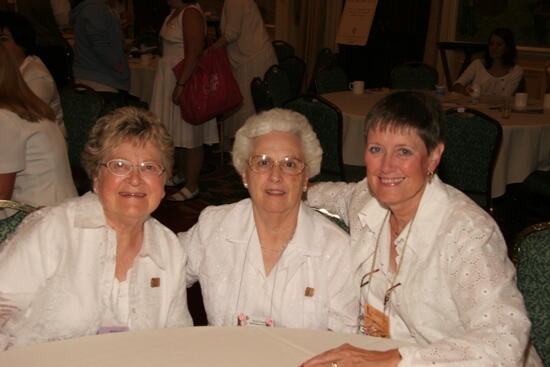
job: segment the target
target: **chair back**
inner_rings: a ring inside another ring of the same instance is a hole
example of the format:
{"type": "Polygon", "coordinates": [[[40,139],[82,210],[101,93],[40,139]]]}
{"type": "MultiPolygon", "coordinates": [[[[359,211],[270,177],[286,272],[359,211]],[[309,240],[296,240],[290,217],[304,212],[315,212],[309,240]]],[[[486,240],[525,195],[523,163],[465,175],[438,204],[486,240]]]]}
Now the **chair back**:
{"type": "Polygon", "coordinates": [[[347,76],[343,69],[337,66],[326,68],[319,70],[315,77],[315,89],[317,94],[321,94],[349,90],[349,85],[347,76]]]}
{"type": "Polygon", "coordinates": [[[296,97],[300,94],[302,87],[306,66],[305,62],[301,59],[295,56],[291,56],[283,60],[278,65],[287,73],[290,83],[292,97],[296,97]]]}
{"type": "Polygon", "coordinates": [[[532,324],[530,339],[545,366],[550,366],[550,222],[545,222],[528,227],[519,234],[514,249],[514,257],[517,267],[517,285],[523,296],[529,318],[532,324]]]}
{"type": "Polygon", "coordinates": [[[8,200],[0,200],[0,208],[5,209],[9,209],[16,210],[16,213],[4,219],[0,219],[0,244],[9,237],[15,231],[17,227],[27,215],[31,212],[35,210],[35,208],[25,204],[19,202],[8,200]]]}
{"type": "Polygon", "coordinates": [[[340,110],[322,97],[310,95],[302,95],[285,103],[283,107],[303,114],[308,119],[320,142],[323,152],[321,168],[321,173],[312,179],[312,181],[344,181],[344,175],[343,157],[342,146],[342,115],[340,110]]]}
{"type": "Polygon", "coordinates": [[[429,90],[435,90],[435,86],[438,81],[438,74],[435,68],[427,64],[420,62],[408,62],[394,68],[391,73],[391,85],[393,89],[406,89],[429,90]]]}
{"type": "Polygon", "coordinates": [[[260,78],[256,76],[251,82],[251,93],[256,112],[257,113],[274,108],[273,99],[267,83],[260,78]]]}
{"type": "Polygon", "coordinates": [[[264,76],[264,80],[267,84],[272,97],[274,107],[281,107],[285,102],[293,97],[289,78],[285,70],[283,70],[280,66],[276,65],[272,65],[266,72],[264,76]]]}
{"type": "Polygon", "coordinates": [[[317,54],[315,63],[310,83],[308,87],[308,92],[314,93],[316,89],[315,86],[315,77],[320,71],[325,69],[330,68],[336,65],[338,54],[334,54],[330,48],[323,48],[317,54]]]}
{"type": "Polygon", "coordinates": [[[349,234],[350,232],[349,226],[337,215],[332,213],[329,211],[323,208],[318,208],[312,207],[312,209],[318,212],[337,225],[342,229],[349,234]]]}
{"type": "Polygon", "coordinates": [[[447,111],[446,116],[447,120],[445,136],[445,149],[438,169],[438,173],[442,180],[464,192],[485,209],[490,211],[492,206],[491,197],[491,191],[493,171],[502,138],[502,128],[499,122],[484,114],[474,109],[455,108],[447,111]]]}
{"type": "Polygon", "coordinates": [[[279,63],[285,59],[287,58],[295,55],[295,51],[294,47],[290,44],[282,40],[273,40],[272,43],[277,59],[279,63]]]}

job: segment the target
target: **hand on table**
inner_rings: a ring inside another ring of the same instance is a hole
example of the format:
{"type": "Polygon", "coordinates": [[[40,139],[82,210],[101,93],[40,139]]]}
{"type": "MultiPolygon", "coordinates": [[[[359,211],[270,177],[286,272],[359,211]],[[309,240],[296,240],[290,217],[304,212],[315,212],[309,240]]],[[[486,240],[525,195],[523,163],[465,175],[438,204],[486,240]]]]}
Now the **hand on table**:
{"type": "Polygon", "coordinates": [[[383,352],[375,351],[371,351],[355,347],[349,344],[344,344],[339,347],[327,351],[307,361],[299,367],[302,367],[361,367],[396,367],[401,360],[401,356],[397,349],[393,349],[383,352]]]}

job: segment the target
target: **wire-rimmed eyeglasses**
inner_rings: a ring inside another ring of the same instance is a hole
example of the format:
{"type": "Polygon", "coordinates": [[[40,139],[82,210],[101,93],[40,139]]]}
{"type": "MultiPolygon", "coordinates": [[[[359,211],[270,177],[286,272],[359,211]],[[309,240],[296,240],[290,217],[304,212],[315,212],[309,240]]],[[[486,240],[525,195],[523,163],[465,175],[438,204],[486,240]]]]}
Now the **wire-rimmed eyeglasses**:
{"type": "Polygon", "coordinates": [[[275,167],[279,167],[282,173],[289,175],[295,175],[300,174],[304,170],[306,165],[303,161],[298,158],[294,157],[285,157],[281,159],[276,161],[267,155],[263,154],[261,155],[256,155],[249,158],[248,164],[251,170],[256,173],[266,173],[270,172],[275,167]]]}
{"type": "Polygon", "coordinates": [[[159,163],[153,162],[143,162],[135,164],[127,160],[121,159],[112,159],[99,165],[104,166],[114,175],[122,177],[127,176],[131,173],[134,167],[138,167],[140,174],[144,177],[157,177],[162,175],[165,171],[164,166],[159,163]]]}

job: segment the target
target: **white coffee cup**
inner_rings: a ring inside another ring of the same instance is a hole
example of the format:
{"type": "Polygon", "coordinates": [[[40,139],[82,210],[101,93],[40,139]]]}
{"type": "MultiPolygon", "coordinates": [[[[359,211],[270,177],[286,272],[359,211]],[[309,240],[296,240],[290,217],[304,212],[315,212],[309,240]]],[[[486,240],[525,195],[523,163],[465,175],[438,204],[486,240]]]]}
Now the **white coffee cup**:
{"type": "Polygon", "coordinates": [[[349,89],[351,89],[354,94],[360,95],[364,93],[364,81],[354,81],[350,83],[349,84],[349,89]]]}
{"type": "Polygon", "coordinates": [[[547,93],[544,95],[543,104],[544,109],[550,109],[550,93],[547,93]]]}
{"type": "Polygon", "coordinates": [[[514,107],[520,109],[525,108],[527,105],[528,94],[526,93],[517,93],[515,94],[514,103],[514,107]]]}
{"type": "Polygon", "coordinates": [[[145,54],[141,54],[140,57],[140,62],[142,66],[148,66],[150,63],[153,57],[152,54],[147,53],[145,54]]]}

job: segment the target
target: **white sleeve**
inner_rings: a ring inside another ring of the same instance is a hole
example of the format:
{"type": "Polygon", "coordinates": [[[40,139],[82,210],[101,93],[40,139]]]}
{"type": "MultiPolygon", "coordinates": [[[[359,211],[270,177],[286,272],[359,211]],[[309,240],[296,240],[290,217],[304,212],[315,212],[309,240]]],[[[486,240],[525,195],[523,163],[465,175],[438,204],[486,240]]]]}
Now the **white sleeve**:
{"type": "Polygon", "coordinates": [[[513,69],[510,72],[510,74],[503,91],[502,90],[502,95],[509,96],[513,96],[519,85],[524,75],[524,71],[519,65],[515,65],[513,69]]]}
{"type": "Polygon", "coordinates": [[[466,69],[460,76],[453,84],[460,84],[465,87],[469,85],[474,81],[477,74],[480,66],[483,67],[480,60],[476,59],[477,60],[472,61],[468,67],[466,69]]]}
{"type": "Polygon", "coordinates": [[[26,161],[26,138],[23,133],[21,123],[28,123],[23,120],[18,121],[13,119],[7,114],[0,111],[0,158],[0,174],[12,173],[21,171],[25,169],[26,161]]]}
{"type": "Polygon", "coordinates": [[[522,297],[515,284],[515,270],[508,258],[505,242],[495,225],[489,228],[481,223],[476,223],[474,228],[463,228],[458,230],[459,235],[448,245],[451,249],[447,255],[447,265],[446,274],[453,299],[462,324],[461,328],[454,333],[428,345],[398,348],[403,358],[399,367],[420,366],[459,365],[464,367],[493,366],[522,366],[528,338],[530,326],[523,303],[522,297]]]}
{"type": "Polygon", "coordinates": [[[224,17],[222,33],[228,43],[234,42],[239,38],[242,31],[242,22],[244,21],[245,11],[244,7],[246,6],[242,1],[236,0],[225,0],[223,10],[222,17],[224,17]]]}
{"type": "Polygon", "coordinates": [[[186,265],[186,279],[187,287],[190,287],[199,280],[200,268],[204,255],[204,246],[201,234],[201,225],[209,209],[205,209],[201,214],[197,223],[186,232],[178,233],[178,237],[182,246],[185,250],[187,258],[186,265]]]}
{"type": "Polygon", "coordinates": [[[38,76],[28,80],[24,80],[28,83],[27,84],[34,94],[40,98],[44,102],[49,105],[56,91],[55,86],[53,81],[44,76],[38,76]]]}
{"type": "Polygon", "coordinates": [[[310,206],[316,208],[322,208],[326,209],[332,213],[338,215],[345,223],[349,224],[349,215],[348,213],[351,202],[351,198],[358,184],[356,183],[332,182],[321,182],[323,183],[316,184],[309,188],[307,192],[307,201],[310,206]]]}
{"type": "Polygon", "coordinates": [[[70,5],[69,0],[50,0],[51,7],[57,24],[59,28],[65,28],[69,27],[70,21],[70,12],[71,8],[70,5]]]}
{"type": "Polygon", "coordinates": [[[30,214],[18,228],[14,235],[0,246],[0,350],[4,349],[9,341],[9,332],[3,328],[7,320],[25,312],[31,303],[35,295],[55,271],[58,261],[62,258],[59,254],[60,250],[57,241],[51,241],[51,234],[52,222],[48,207],[30,214]]]}

